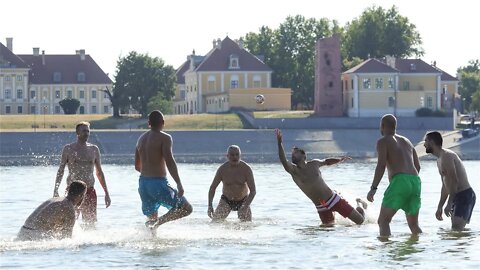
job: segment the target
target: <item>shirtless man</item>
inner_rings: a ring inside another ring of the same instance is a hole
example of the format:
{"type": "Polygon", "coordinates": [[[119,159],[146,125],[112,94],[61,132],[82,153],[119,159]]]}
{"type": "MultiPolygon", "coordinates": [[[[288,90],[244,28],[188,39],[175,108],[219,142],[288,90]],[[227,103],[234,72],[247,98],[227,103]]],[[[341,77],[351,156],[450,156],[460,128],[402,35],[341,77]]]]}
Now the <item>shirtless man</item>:
{"type": "Polygon", "coordinates": [[[418,216],[421,203],[420,197],[421,191],[421,181],[418,175],[420,168],[418,157],[413,145],[406,137],[396,134],[396,117],[390,114],[385,114],[381,120],[380,130],[383,137],[377,141],[377,147],[378,158],[373,181],[369,192],[366,199],[373,203],[375,193],[387,167],[388,171],[389,185],[384,195],[378,221],[380,233],[380,237],[387,237],[391,235],[389,224],[396,213],[400,208],[406,212],[406,219],[412,234],[418,234],[422,232],[418,223],[418,216]]]}
{"type": "Polygon", "coordinates": [[[250,205],[256,195],[256,191],[254,179],[252,171],[249,165],[241,159],[241,151],[238,145],[230,145],[227,150],[227,155],[228,161],[226,162],[218,168],[216,174],[210,187],[208,195],[208,216],[214,220],[225,220],[231,211],[238,211],[238,218],[242,221],[252,221],[252,215],[250,205]],[[214,212],[212,204],[216,189],[221,181],[223,185],[223,193],[217,207],[214,212]]]}
{"type": "Polygon", "coordinates": [[[148,122],[151,129],[143,134],[138,138],[135,154],[135,169],[141,173],[139,180],[139,193],[141,198],[143,214],[147,216],[148,220],[145,225],[153,230],[164,223],[187,216],[192,212],[193,208],[184,196],[184,190],[178,172],[176,163],[172,151],[172,137],[162,130],[164,126],[164,118],[162,112],[155,110],[150,113],[148,122]],[[167,180],[167,167],[170,174],[176,183],[178,191],[171,187],[167,180]],[[167,213],[158,218],[158,208],[162,205],[170,210],[167,213]]]}
{"type": "Polygon", "coordinates": [[[452,230],[463,230],[470,219],[472,214],[476,199],[475,193],[471,187],[468,180],[465,168],[457,154],[450,150],[442,148],[443,140],[440,132],[434,131],[426,135],[424,145],[426,149],[426,153],[430,153],[437,157],[437,164],[442,182],[441,194],[437,210],[435,215],[438,220],[443,220],[442,215],[442,209],[448,197],[448,201],[444,211],[447,217],[451,216],[452,230]]]}
{"type": "Polygon", "coordinates": [[[305,151],[295,146],[292,151],[292,163],[288,162],[286,158],[282,142],[282,134],[280,130],[275,130],[277,139],[279,158],[285,170],[289,173],[296,184],[315,205],[318,213],[323,225],[329,225],[335,222],[334,211],[339,213],[344,217],[349,219],[357,224],[363,224],[365,217],[364,209],[358,205],[360,204],[366,209],[366,203],[357,198],[357,206],[355,210],[350,204],[336,193],[330,189],[323,179],[319,167],[326,165],[333,165],[351,158],[347,157],[335,158],[328,158],[324,160],[314,159],[307,161],[305,151]]]}
{"type": "Polygon", "coordinates": [[[67,179],[67,188],[74,180],[82,181],[87,184],[87,190],[85,198],[80,210],[84,222],[87,228],[93,228],[94,224],[97,220],[97,195],[94,187],[95,179],[93,172],[96,168],[96,175],[105,193],[105,204],[107,208],[110,206],[111,202],[100,160],[100,152],[97,146],[87,142],[90,134],[90,124],[87,122],[81,122],[76,125],[77,142],[72,143],[64,146],[62,153],[60,166],[57,173],[54,190],[54,197],[59,197],[58,190],[63,177],[66,164],[69,172],[67,179]]]}
{"type": "Polygon", "coordinates": [[[81,204],[85,195],[87,187],[85,183],[81,181],[74,181],[69,185],[67,197],[55,197],[46,201],[36,208],[33,213],[29,216],[20,230],[17,237],[17,240],[24,241],[31,241],[52,238],[62,239],[61,238],[71,237],[76,218],[76,210],[81,204]]]}

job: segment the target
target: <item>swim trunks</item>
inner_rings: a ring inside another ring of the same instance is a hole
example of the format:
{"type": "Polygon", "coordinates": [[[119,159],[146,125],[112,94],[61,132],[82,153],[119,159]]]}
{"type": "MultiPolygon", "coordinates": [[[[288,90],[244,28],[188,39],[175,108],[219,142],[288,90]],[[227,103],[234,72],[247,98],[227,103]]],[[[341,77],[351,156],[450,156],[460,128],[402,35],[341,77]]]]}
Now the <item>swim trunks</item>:
{"type": "Polygon", "coordinates": [[[84,199],[80,208],[80,213],[81,211],[83,221],[88,223],[92,223],[97,221],[97,197],[95,189],[92,187],[88,187],[84,199]]]}
{"type": "Polygon", "coordinates": [[[421,204],[421,181],[419,176],[415,175],[400,173],[393,176],[388,187],[385,192],[382,203],[382,207],[390,208],[396,210],[401,209],[405,211],[406,215],[414,215],[418,214],[421,204]]]}
{"type": "Polygon", "coordinates": [[[467,223],[469,223],[473,210],[476,200],[476,196],[472,188],[468,188],[468,189],[462,191],[456,194],[453,201],[452,206],[452,208],[453,216],[460,217],[464,219],[467,223]]]}
{"type": "Polygon", "coordinates": [[[323,201],[316,205],[317,211],[323,224],[333,223],[335,219],[334,216],[333,211],[340,213],[344,217],[348,217],[352,212],[354,208],[345,200],[336,193],[334,191],[333,194],[327,201],[323,201]]]}
{"type": "Polygon", "coordinates": [[[242,206],[245,201],[247,197],[244,197],[242,200],[238,201],[229,200],[225,195],[222,195],[221,198],[223,200],[226,202],[232,211],[238,211],[238,209],[242,206]]]}
{"type": "Polygon", "coordinates": [[[177,194],[177,190],[171,187],[168,182],[166,177],[151,177],[139,176],[139,186],[138,190],[142,203],[142,211],[144,215],[149,216],[157,212],[157,211],[160,206],[164,206],[168,209],[177,208],[181,207],[186,200],[186,199],[183,195],[180,199],[177,194]]]}

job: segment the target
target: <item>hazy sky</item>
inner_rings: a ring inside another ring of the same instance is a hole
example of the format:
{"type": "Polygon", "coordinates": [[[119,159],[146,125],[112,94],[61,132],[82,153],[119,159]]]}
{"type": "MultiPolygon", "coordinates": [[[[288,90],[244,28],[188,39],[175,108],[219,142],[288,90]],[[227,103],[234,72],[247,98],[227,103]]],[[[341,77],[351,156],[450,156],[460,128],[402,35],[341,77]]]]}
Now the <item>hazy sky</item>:
{"type": "Polygon", "coordinates": [[[480,2],[473,0],[439,1],[411,0],[338,0],[334,1],[306,0],[283,1],[253,0],[230,1],[226,0],[183,0],[178,1],[142,0],[83,0],[79,1],[61,0],[17,0],[1,2],[0,41],[5,45],[5,37],[13,37],[13,52],[19,54],[32,54],[32,47],[39,47],[47,54],[73,54],[78,49],[83,49],[94,58],[101,68],[113,79],[118,58],[134,51],[163,59],[166,63],[176,68],[184,62],[194,48],[197,55],[205,55],[212,47],[212,39],[228,37],[235,39],[249,32],[257,32],[263,24],[275,29],[290,15],[302,15],[308,18],[321,18],[336,19],[342,25],[360,15],[365,9],[374,5],[388,9],[394,5],[398,7],[400,14],[409,18],[410,22],[415,24],[423,40],[423,47],[426,53],[422,59],[429,63],[436,60],[437,66],[454,76],[458,67],[467,65],[469,60],[480,58],[480,22],[479,18],[480,2]]]}

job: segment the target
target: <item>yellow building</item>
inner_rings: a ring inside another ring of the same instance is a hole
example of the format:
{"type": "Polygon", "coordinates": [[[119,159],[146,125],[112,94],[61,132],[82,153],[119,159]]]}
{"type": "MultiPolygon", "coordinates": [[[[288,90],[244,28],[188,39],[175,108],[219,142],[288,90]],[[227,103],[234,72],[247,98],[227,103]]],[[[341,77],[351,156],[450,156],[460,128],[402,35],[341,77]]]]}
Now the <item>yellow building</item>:
{"type": "Polygon", "coordinates": [[[33,54],[25,55],[12,53],[12,40],[7,38],[7,47],[0,43],[0,114],[64,114],[59,103],[63,98],[73,98],[80,101],[80,106],[77,113],[84,114],[112,114],[111,102],[104,90],[112,88],[113,83],[97,64],[90,55],[85,54],[85,50],[78,50],[75,54],[67,55],[47,55],[38,48],[33,48],[33,54]]]}
{"type": "Polygon", "coordinates": [[[451,111],[454,107],[453,102],[458,95],[458,80],[447,73],[419,59],[396,59],[388,56],[384,62],[376,59],[369,59],[363,62],[342,74],[343,101],[345,114],[351,117],[376,117],[388,113],[400,116],[414,116],[417,109],[424,107],[434,110],[451,111]]]}
{"type": "Polygon", "coordinates": [[[218,39],[213,41],[213,48],[204,56],[195,55],[195,51],[188,57],[187,61],[176,70],[177,85],[174,103],[174,112],[178,114],[201,113],[213,113],[224,112],[234,109],[261,110],[289,110],[291,106],[291,90],[284,88],[271,88],[271,77],[272,71],[262,60],[245,50],[241,40],[236,42],[227,37],[222,41],[218,39]],[[257,104],[255,98],[259,93],[265,97],[265,103],[257,104]]]}

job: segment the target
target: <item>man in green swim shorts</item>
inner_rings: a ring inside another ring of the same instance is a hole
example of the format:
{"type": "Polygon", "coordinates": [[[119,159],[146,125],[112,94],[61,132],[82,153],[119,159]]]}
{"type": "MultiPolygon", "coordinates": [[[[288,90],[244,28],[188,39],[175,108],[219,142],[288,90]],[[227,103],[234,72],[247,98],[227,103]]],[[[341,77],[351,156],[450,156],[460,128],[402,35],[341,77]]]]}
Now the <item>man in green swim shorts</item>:
{"type": "Polygon", "coordinates": [[[380,130],[383,137],[377,141],[377,147],[378,159],[374,177],[367,199],[372,203],[378,186],[387,167],[390,184],[384,194],[378,221],[381,237],[387,237],[391,235],[390,228],[390,223],[393,217],[399,209],[405,210],[407,222],[412,234],[420,234],[422,231],[418,223],[418,216],[421,203],[420,197],[421,191],[421,182],[418,174],[420,170],[420,166],[417,154],[412,143],[407,138],[396,133],[396,117],[390,114],[385,114],[381,120],[380,130]]]}

